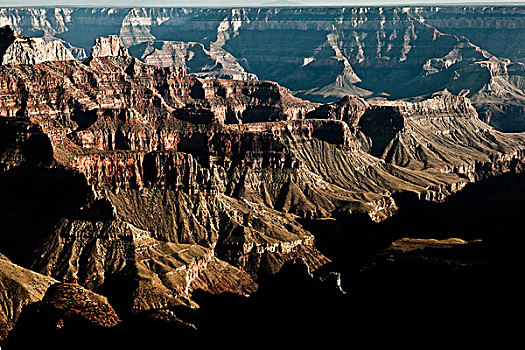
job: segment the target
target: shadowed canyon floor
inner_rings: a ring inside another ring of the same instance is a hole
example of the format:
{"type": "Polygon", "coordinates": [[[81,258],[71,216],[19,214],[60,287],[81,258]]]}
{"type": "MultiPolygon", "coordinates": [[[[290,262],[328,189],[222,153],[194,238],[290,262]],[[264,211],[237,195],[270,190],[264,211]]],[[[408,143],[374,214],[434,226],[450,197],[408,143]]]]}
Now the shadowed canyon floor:
{"type": "Polygon", "coordinates": [[[391,335],[410,330],[412,338],[425,337],[426,330],[445,335],[451,329],[480,332],[486,330],[512,332],[511,316],[522,306],[515,277],[522,250],[525,133],[501,133],[480,119],[479,106],[464,95],[443,89],[413,101],[368,99],[348,95],[324,105],[295,97],[291,90],[269,81],[207,78],[188,74],[186,68],[148,64],[128,55],[134,49],[114,35],[94,39],[89,56],[81,62],[64,42],[25,37],[4,26],[0,30],[0,205],[0,324],[6,349],[27,346],[34,341],[64,346],[79,338],[86,342],[137,346],[141,341],[152,343],[176,336],[180,342],[194,339],[226,342],[231,338],[308,334],[312,337],[360,337],[378,332],[391,335]]]}

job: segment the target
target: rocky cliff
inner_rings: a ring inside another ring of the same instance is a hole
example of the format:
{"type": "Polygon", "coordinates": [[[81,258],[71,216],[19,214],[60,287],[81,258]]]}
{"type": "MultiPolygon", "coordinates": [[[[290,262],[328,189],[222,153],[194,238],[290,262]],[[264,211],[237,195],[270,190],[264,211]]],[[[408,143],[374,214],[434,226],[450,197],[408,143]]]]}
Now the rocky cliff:
{"type": "Polygon", "coordinates": [[[294,217],[254,201],[247,202],[240,196],[249,164],[256,162],[255,169],[271,168],[284,173],[295,167],[293,157],[286,155],[275,137],[227,130],[225,124],[259,120],[276,121],[300,118],[316,105],[292,97],[289,91],[269,82],[206,81],[185,75],[184,69],[147,66],[128,56],[116,37],[98,39],[87,63],[59,61],[46,64],[23,65],[11,63],[2,66],[3,125],[2,168],[6,188],[5,205],[26,206],[32,216],[49,200],[48,193],[61,188],[63,203],[36,214],[50,224],[37,230],[32,224],[18,226],[9,212],[2,218],[7,225],[2,240],[6,246],[16,244],[26,229],[33,229],[34,242],[27,247],[19,246],[6,252],[11,258],[45,274],[97,290],[108,288],[122,278],[132,284],[118,284],[111,293],[128,294],[131,300],[126,309],[140,311],[180,305],[194,306],[190,298],[195,289],[216,293],[229,292],[248,294],[256,289],[255,279],[262,274],[274,274],[286,260],[302,256],[314,269],[329,261],[314,248],[313,236],[294,222],[294,217]],[[26,180],[34,185],[47,183],[44,189],[18,191],[26,180]]]}
{"type": "Polygon", "coordinates": [[[116,35],[111,35],[107,37],[100,37],[96,39],[94,44],[91,50],[91,57],[108,57],[106,56],[115,57],[128,57],[128,52],[120,40],[116,35]]]}
{"type": "Polygon", "coordinates": [[[0,339],[4,339],[11,330],[16,326],[14,333],[29,332],[39,334],[40,332],[67,329],[75,326],[75,323],[81,322],[92,327],[110,328],[116,326],[120,320],[106,298],[74,284],[63,284],[47,276],[42,275],[14,264],[4,256],[0,256],[0,285],[2,289],[0,300],[2,306],[0,316],[0,339]]]}
{"type": "Polygon", "coordinates": [[[306,219],[342,218],[358,213],[378,222],[392,216],[397,209],[396,193],[414,193],[422,199],[440,201],[469,182],[507,172],[523,171],[525,135],[500,133],[481,121],[470,99],[445,92],[418,102],[396,101],[366,101],[358,97],[345,97],[339,102],[322,105],[296,98],[290,90],[272,82],[204,79],[189,75],[184,68],[148,65],[128,55],[116,36],[96,39],[87,61],[59,60],[29,64],[7,63],[0,66],[0,214],[0,252],[17,264],[64,282],[74,283],[106,296],[119,313],[170,312],[181,307],[198,307],[194,296],[197,291],[249,295],[258,289],[258,282],[278,273],[287,261],[301,261],[309,271],[321,273],[330,260],[318,249],[314,236],[303,223],[306,219]]]}
{"type": "Polygon", "coordinates": [[[47,42],[41,38],[26,38],[14,32],[10,26],[0,28],[0,36],[2,39],[2,43],[0,43],[0,57],[2,65],[11,64],[32,64],[50,61],[59,61],[74,60],[73,54],[59,41],[55,40],[47,42]]]}

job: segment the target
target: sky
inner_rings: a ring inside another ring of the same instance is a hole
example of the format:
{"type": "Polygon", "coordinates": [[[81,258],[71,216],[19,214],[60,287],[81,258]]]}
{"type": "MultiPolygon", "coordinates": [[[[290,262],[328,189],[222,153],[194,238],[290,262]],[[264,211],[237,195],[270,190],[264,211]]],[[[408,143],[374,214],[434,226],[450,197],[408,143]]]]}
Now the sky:
{"type": "Polygon", "coordinates": [[[408,0],[386,0],[382,1],[370,0],[283,0],[178,0],[90,0],[0,0],[0,7],[25,6],[25,7],[46,6],[78,6],[101,7],[121,6],[124,7],[150,7],[154,6],[171,7],[224,7],[247,6],[258,6],[270,4],[284,5],[293,4],[308,6],[356,6],[379,5],[398,5],[423,4],[439,4],[443,5],[464,4],[504,4],[509,3],[525,5],[525,0],[495,0],[491,1],[477,0],[408,0]]]}

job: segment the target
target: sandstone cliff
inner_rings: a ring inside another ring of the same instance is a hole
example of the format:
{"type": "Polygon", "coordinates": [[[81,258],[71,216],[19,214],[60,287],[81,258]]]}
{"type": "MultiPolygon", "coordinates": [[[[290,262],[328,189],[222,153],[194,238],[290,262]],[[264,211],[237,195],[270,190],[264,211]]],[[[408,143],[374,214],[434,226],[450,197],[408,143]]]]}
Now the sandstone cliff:
{"type": "Polygon", "coordinates": [[[116,35],[111,35],[107,37],[101,37],[96,39],[94,45],[91,50],[91,57],[105,57],[109,56],[120,57],[125,57],[129,55],[127,50],[116,35]]]}

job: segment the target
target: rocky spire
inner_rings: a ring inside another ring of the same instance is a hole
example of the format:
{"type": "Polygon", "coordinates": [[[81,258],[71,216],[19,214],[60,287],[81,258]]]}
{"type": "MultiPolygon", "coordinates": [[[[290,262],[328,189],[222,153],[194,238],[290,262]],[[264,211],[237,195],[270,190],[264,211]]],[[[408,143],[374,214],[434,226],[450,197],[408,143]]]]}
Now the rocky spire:
{"type": "Polygon", "coordinates": [[[74,60],[72,53],[58,40],[46,42],[43,38],[30,38],[22,36],[17,33],[9,26],[0,27],[0,62],[2,65],[13,64],[34,64],[49,61],[57,61],[74,60]]]}
{"type": "Polygon", "coordinates": [[[91,57],[103,57],[112,56],[116,57],[129,56],[128,51],[122,43],[117,35],[110,35],[106,37],[100,37],[96,39],[91,51],[91,57]]]}

